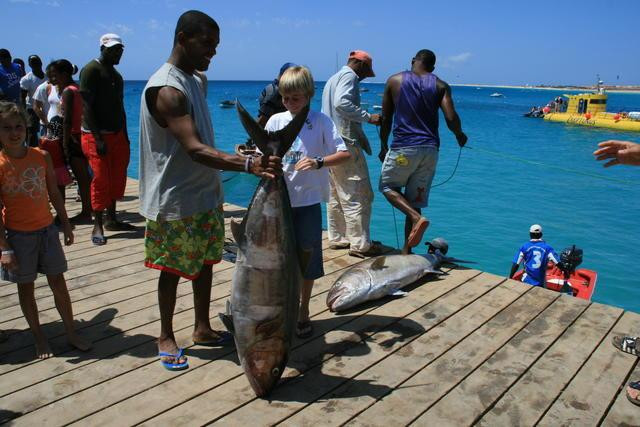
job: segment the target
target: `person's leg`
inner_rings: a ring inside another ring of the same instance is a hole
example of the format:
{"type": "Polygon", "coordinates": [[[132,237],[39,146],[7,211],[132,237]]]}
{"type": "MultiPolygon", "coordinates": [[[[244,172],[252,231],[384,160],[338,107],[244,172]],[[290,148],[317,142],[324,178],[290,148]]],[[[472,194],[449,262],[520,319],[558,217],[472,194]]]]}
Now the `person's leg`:
{"type": "MultiPolygon", "coordinates": [[[[103,219],[102,214],[103,210],[107,208],[111,202],[109,198],[110,191],[108,177],[109,179],[108,162],[106,156],[98,155],[95,140],[92,134],[88,133],[83,133],[81,137],[82,141],[82,150],[86,157],[92,170],[94,175],[90,185],[90,192],[91,206],[94,217],[94,225],[91,236],[92,242],[96,245],[103,245],[107,242],[104,234],[103,219]]],[[[105,141],[107,148],[107,154],[109,151],[109,144],[105,141]]]]}
{"type": "Polygon", "coordinates": [[[308,322],[310,319],[309,306],[312,290],[314,284],[314,280],[305,279],[302,286],[300,296],[300,304],[298,320],[299,323],[308,322]]]}
{"type": "MultiPolygon", "coordinates": [[[[165,271],[161,271],[158,283],[158,301],[161,320],[161,330],[157,342],[158,351],[173,354],[177,354],[179,349],[175,339],[172,322],[176,303],[176,294],[179,276],[165,271]]],[[[184,356],[179,358],[166,356],[160,358],[167,363],[176,364],[183,363],[187,360],[184,356]]]]}
{"type": "Polygon", "coordinates": [[[405,238],[402,253],[407,254],[411,252],[410,248],[419,244],[425,231],[429,225],[429,221],[421,213],[421,207],[427,207],[428,193],[435,170],[435,161],[437,161],[437,149],[407,148],[393,149],[389,151],[383,163],[380,180],[379,189],[394,208],[400,210],[405,216],[405,238]],[[405,187],[405,193],[401,192],[401,187],[405,187]]]}
{"type": "Polygon", "coordinates": [[[34,295],[34,282],[27,283],[18,283],[18,292],[20,304],[24,316],[34,337],[35,342],[36,354],[39,359],[44,359],[53,356],[46,338],[39,323],[37,304],[34,295]]]}
{"type": "Polygon", "coordinates": [[[70,165],[77,182],[78,188],[78,192],[80,196],[81,206],[81,212],[69,219],[72,224],[88,223],[92,220],[91,197],[90,192],[91,178],[89,174],[89,165],[86,158],[77,155],[70,158],[70,165]]]}
{"type": "Polygon", "coordinates": [[[344,175],[344,165],[339,165],[332,168],[330,172],[330,197],[327,206],[327,213],[328,235],[329,243],[337,248],[345,248],[349,247],[349,242],[346,237],[346,224],[340,201],[339,188],[341,182],[344,175]]]}
{"type": "MultiPolygon", "coordinates": [[[[385,197],[393,207],[405,214],[404,238],[405,236],[404,245],[402,251],[403,254],[407,254],[411,253],[409,242],[409,238],[413,229],[419,224],[423,224],[423,233],[429,225],[429,221],[421,216],[421,210],[413,208],[404,196],[398,190],[386,189],[383,193],[385,197]]],[[[418,236],[421,240],[422,235],[418,236]]]]}
{"type": "Polygon", "coordinates": [[[69,343],[74,347],[82,351],[88,351],[91,347],[91,343],[78,335],[75,329],[73,317],[73,312],[71,302],[65,280],[64,275],[60,273],[61,274],[47,275],[47,280],[53,294],[56,307],[60,315],[63,322],[69,343]]]}
{"type": "Polygon", "coordinates": [[[112,204],[107,208],[106,213],[106,217],[104,223],[104,228],[109,231],[132,231],[136,230],[136,227],[128,223],[117,220],[116,211],[116,201],[114,200],[112,204]]]}
{"type": "Polygon", "coordinates": [[[342,179],[338,190],[346,225],[346,236],[350,243],[350,250],[356,252],[365,253],[373,246],[370,237],[370,229],[371,207],[373,199],[373,194],[366,162],[364,155],[359,147],[353,146],[348,146],[349,150],[352,156],[348,163],[349,167],[342,179]]]}
{"type": "Polygon", "coordinates": [[[194,343],[200,343],[205,344],[215,342],[221,338],[220,332],[216,331],[211,328],[209,314],[212,280],[212,265],[204,265],[201,270],[197,278],[192,281],[194,302],[195,322],[192,337],[194,343]]]}
{"type": "Polygon", "coordinates": [[[122,199],[125,193],[127,177],[127,168],[129,163],[130,153],[130,148],[123,131],[116,134],[108,135],[110,152],[106,155],[109,163],[109,181],[110,185],[109,190],[109,197],[111,202],[107,208],[107,214],[104,226],[106,230],[113,231],[132,231],[136,228],[130,224],[117,220],[116,213],[116,200],[122,199]]]}

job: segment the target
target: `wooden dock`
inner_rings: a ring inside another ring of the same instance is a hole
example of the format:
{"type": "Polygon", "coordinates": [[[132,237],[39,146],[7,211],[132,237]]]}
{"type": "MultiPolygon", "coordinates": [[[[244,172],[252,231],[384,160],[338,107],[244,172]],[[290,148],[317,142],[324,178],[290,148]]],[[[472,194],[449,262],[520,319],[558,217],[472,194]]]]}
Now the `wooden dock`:
{"type": "MultiPolygon", "coordinates": [[[[640,315],[609,306],[578,300],[476,270],[461,268],[447,269],[449,274],[412,287],[406,297],[380,301],[341,316],[329,312],[324,301],[330,285],[345,269],[361,260],[349,256],[346,251],[329,250],[325,241],[325,277],[317,281],[310,306],[315,334],[311,339],[297,341],[282,382],[268,400],[256,399],[242,372],[233,347],[215,348],[193,346],[190,341],[193,319],[191,287],[187,282],[179,287],[174,324],[179,344],[185,345],[191,369],[180,372],[167,372],[158,362],[154,339],[159,330],[156,288],[158,272],[143,267],[143,220],[137,213],[137,182],[130,180],[126,200],[118,204],[126,219],[141,227],[137,233],[110,233],[108,244],[99,248],[90,244],[90,225],[76,228],[76,243],[66,249],[69,265],[66,276],[80,333],[94,342],[93,350],[83,354],[68,347],[50,290],[42,276],[36,281],[36,294],[41,320],[56,357],[41,361],[35,360],[31,337],[21,313],[15,285],[0,282],[0,328],[10,335],[8,342],[0,344],[0,420],[15,425],[200,425],[214,423],[229,425],[432,425],[478,425],[495,426],[528,425],[640,425],[640,410],[625,399],[624,386],[630,379],[640,379],[639,359],[616,350],[611,344],[613,334],[640,333],[640,315]]],[[[225,260],[214,267],[211,313],[213,328],[223,328],[217,317],[229,295],[233,263],[225,260]]],[[[241,216],[244,209],[227,205],[227,216],[241,216]]],[[[72,214],[78,204],[68,203],[72,214]]]]}

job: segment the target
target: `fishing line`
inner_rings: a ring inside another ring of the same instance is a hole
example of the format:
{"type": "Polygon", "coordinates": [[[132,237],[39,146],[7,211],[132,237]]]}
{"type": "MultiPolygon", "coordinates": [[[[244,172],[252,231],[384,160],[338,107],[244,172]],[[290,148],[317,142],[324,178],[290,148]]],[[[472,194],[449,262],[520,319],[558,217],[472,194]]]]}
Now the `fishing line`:
{"type": "Polygon", "coordinates": [[[586,172],[545,163],[534,161],[516,156],[500,152],[482,148],[476,146],[472,147],[466,146],[465,148],[471,149],[488,153],[496,156],[518,161],[524,163],[532,165],[541,166],[553,169],[560,170],[564,172],[590,177],[606,181],[614,182],[629,185],[633,185],[633,182],[626,180],[612,178],[598,174],[586,172]]]}

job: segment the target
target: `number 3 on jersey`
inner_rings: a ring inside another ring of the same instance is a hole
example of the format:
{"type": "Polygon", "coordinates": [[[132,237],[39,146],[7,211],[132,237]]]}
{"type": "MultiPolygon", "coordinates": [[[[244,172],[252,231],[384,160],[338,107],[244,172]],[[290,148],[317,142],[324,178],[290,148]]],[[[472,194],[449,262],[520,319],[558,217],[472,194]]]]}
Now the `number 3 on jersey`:
{"type": "Polygon", "coordinates": [[[543,254],[541,251],[536,251],[538,250],[534,251],[533,252],[534,258],[532,268],[537,269],[541,266],[542,262],[542,258],[543,254]]]}

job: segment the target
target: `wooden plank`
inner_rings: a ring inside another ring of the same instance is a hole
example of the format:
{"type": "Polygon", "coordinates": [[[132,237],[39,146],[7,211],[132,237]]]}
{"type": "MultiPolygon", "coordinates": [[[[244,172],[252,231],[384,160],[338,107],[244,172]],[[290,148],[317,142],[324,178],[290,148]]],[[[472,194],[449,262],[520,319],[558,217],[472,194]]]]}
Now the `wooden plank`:
{"type": "MultiPolygon", "coordinates": [[[[399,316],[413,311],[417,307],[406,307],[407,301],[411,301],[406,299],[391,301],[381,307],[382,313],[391,313],[391,316],[379,316],[380,311],[376,310],[354,320],[360,327],[356,329],[352,327],[342,328],[326,335],[322,341],[317,340],[310,345],[304,346],[292,355],[291,365],[295,366],[295,371],[288,375],[286,379],[298,377],[299,373],[305,373],[336,355],[352,348],[361,349],[360,355],[367,354],[371,351],[361,341],[381,328],[371,326],[371,316],[377,315],[374,323],[380,322],[382,317],[388,317],[383,326],[399,316]]],[[[240,377],[226,383],[218,389],[213,389],[183,404],[147,421],[146,424],[154,424],[168,425],[183,421],[182,415],[186,413],[192,414],[198,408],[200,413],[187,423],[193,425],[207,423],[256,399],[245,378],[240,377]]],[[[304,376],[297,379],[303,381],[304,386],[299,386],[295,392],[296,398],[316,386],[315,381],[304,382],[304,376]]],[[[285,401],[277,401],[268,411],[275,410],[275,406],[284,405],[285,401]]],[[[277,395],[279,388],[273,391],[277,395]]],[[[421,298],[417,303],[424,303],[421,298]]],[[[415,297],[411,292],[409,297],[415,297]]]]}
{"type": "MultiPolygon", "coordinates": [[[[640,366],[639,359],[631,355],[626,356],[634,361],[634,368],[631,373],[621,385],[616,396],[615,401],[601,424],[606,427],[631,426],[636,426],[640,425],[640,408],[630,402],[626,396],[626,387],[630,381],[640,381],[640,366]]],[[[617,334],[624,335],[628,335],[630,331],[623,331],[619,330],[617,334]]],[[[633,329],[637,331],[637,323],[633,329]]]]}
{"type": "MultiPolygon", "coordinates": [[[[604,339],[593,354],[545,415],[539,422],[539,426],[574,425],[572,426],[597,425],[614,399],[618,391],[636,362],[634,358],[616,349],[611,343],[613,336],[618,334],[622,331],[634,330],[640,323],[640,315],[634,313],[626,312],[616,324],[613,331],[604,339]],[[586,394],[585,390],[590,390],[586,394]]],[[[637,420],[640,424],[640,408],[638,408],[637,420]]]]}
{"type": "Polygon", "coordinates": [[[417,424],[426,423],[433,425],[471,425],[505,392],[575,320],[589,305],[587,301],[568,298],[558,298],[543,312],[509,341],[476,370],[427,411],[417,420],[417,424]]]}
{"type": "MultiPolygon", "coordinates": [[[[415,420],[425,410],[439,399],[492,354],[550,304],[557,296],[532,287],[527,293],[509,305],[467,337],[458,343],[430,364],[419,371],[390,394],[360,414],[346,425],[366,425],[372,418],[386,424],[392,422],[407,424],[415,420]]],[[[418,424],[426,422],[422,419],[418,424]]]]}
{"type": "MultiPolygon", "coordinates": [[[[44,381],[31,388],[24,382],[14,381],[15,371],[3,376],[3,381],[12,382],[12,387],[7,391],[16,391],[3,398],[3,407],[15,412],[26,413],[65,396],[65,393],[71,394],[124,373],[136,367],[153,363],[153,370],[165,373],[157,364],[155,349],[148,346],[156,337],[147,334],[157,332],[158,322],[157,307],[141,318],[155,321],[148,323],[129,332],[130,337],[124,337],[119,334],[110,338],[95,342],[90,359],[77,361],[74,368],[70,368],[63,358],[48,359],[33,365],[27,382],[44,381]],[[127,356],[121,354],[116,361],[98,359],[109,359],[126,350],[127,356]]],[[[193,325],[192,302],[179,299],[176,309],[177,314],[174,318],[174,327],[177,332],[188,328],[188,340],[193,325]]],[[[212,294],[213,301],[211,311],[214,315],[214,324],[218,324],[217,313],[224,310],[224,304],[228,295],[230,284],[227,280],[225,286],[214,287],[212,294]]],[[[318,307],[323,306],[326,295],[316,297],[318,307]]],[[[332,271],[334,265],[330,262],[326,264],[328,271],[332,271]]],[[[325,291],[333,283],[328,276],[325,291]]],[[[113,391],[122,397],[122,387],[113,391]]],[[[227,353],[231,353],[234,349],[227,349],[227,353]]],[[[176,373],[167,373],[172,377],[176,373]]],[[[99,404],[100,399],[94,401],[99,404]]]]}
{"type": "MultiPolygon", "coordinates": [[[[152,417],[181,403],[209,391],[217,394],[215,390],[218,385],[232,381],[236,384],[241,384],[245,392],[253,395],[239,366],[227,367],[223,366],[218,368],[218,362],[214,362],[216,369],[201,369],[197,371],[190,370],[185,376],[160,385],[149,390],[93,416],[82,421],[94,425],[113,424],[113,415],[123,411],[129,413],[129,408],[139,408],[142,402],[153,402],[153,405],[149,405],[142,409],[137,411],[128,422],[136,423],[152,417]],[[157,399],[158,395],[164,395],[165,399],[157,399]],[[175,391],[166,397],[168,390],[175,391]],[[205,379],[200,381],[200,377],[205,379]]],[[[333,347],[325,348],[329,346],[323,339],[316,339],[326,332],[337,328],[354,331],[349,325],[361,314],[376,310],[375,306],[344,316],[337,316],[326,310],[325,300],[320,301],[322,312],[313,317],[314,325],[314,339],[302,342],[297,341],[293,349],[292,360],[311,345],[323,347],[320,351],[315,350],[314,356],[317,358],[333,347]]],[[[455,283],[446,284],[441,281],[436,288],[441,288],[443,293],[447,291],[443,287],[455,286],[455,283]]],[[[295,374],[295,372],[288,370],[285,375],[295,374]]],[[[356,337],[356,333],[352,331],[351,336],[356,337]]]]}
{"type": "Polygon", "coordinates": [[[438,357],[449,348],[526,291],[528,287],[508,285],[498,287],[484,297],[469,304],[456,302],[458,300],[465,302],[479,289],[482,294],[504,279],[484,273],[451,292],[455,302],[440,303],[423,316],[428,326],[433,319],[450,314],[454,314],[436,328],[432,328],[416,340],[408,343],[396,352],[393,357],[389,357],[365,370],[343,385],[327,394],[321,399],[311,403],[305,408],[290,418],[283,420],[283,424],[292,426],[317,424],[324,425],[343,424],[356,414],[364,410],[409,378],[421,367],[438,357]],[[447,334],[442,334],[443,329],[453,332],[447,334]],[[497,299],[500,303],[492,303],[497,299]],[[510,298],[505,298],[505,292],[510,298]]]}
{"type": "MultiPolygon", "coordinates": [[[[269,400],[255,399],[216,421],[224,425],[243,425],[248,424],[255,413],[263,414],[260,418],[259,425],[270,425],[287,418],[328,393],[348,383],[352,385],[358,384],[367,390],[362,394],[381,393],[391,390],[388,386],[358,379],[360,374],[374,365],[393,358],[404,361],[404,355],[414,353],[415,343],[422,335],[478,299],[495,297],[496,293],[491,291],[504,279],[483,274],[409,313],[402,307],[386,306],[389,317],[406,315],[387,327],[383,328],[364,339],[362,344],[353,346],[307,371],[303,375],[284,383],[269,396],[269,400]],[[415,324],[419,325],[422,330],[419,334],[404,336],[398,331],[415,329],[415,324]],[[366,352],[362,350],[363,345],[370,349],[366,352]]],[[[329,333],[325,339],[331,343],[345,338],[333,333],[334,339],[329,333]]],[[[370,320],[368,315],[357,320],[365,327],[370,320]]],[[[418,303],[426,304],[425,298],[420,296],[418,303]]],[[[331,423],[340,423],[335,418],[331,417],[331,423]]]]}
{"type": "Polygon", "coordinates": [[[622,310],[598,304],[592,304],[542,356],[531,367],[506,394],[502,396],[495,406],[478,421],[479,425],[493,426],[500,425],[533,425],[542,417],[571,379],[589,357],[600,342],[621,315],[622,310]]]}

